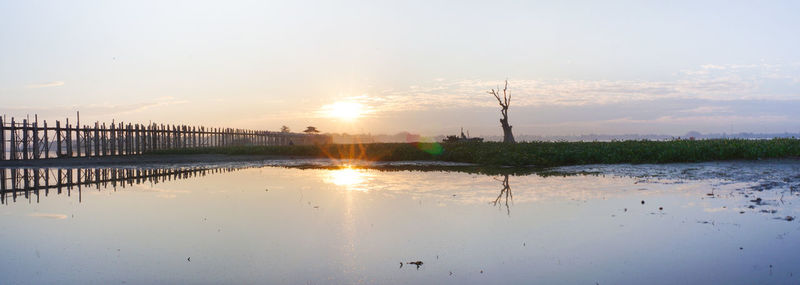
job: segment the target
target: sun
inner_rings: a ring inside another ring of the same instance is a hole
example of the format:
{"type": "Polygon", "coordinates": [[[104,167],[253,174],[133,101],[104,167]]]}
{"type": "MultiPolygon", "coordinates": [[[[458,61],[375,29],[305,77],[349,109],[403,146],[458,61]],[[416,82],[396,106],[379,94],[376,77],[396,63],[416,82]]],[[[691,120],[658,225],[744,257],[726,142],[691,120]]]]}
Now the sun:
{"type": "Polygon", "coordinates": [[[361,117],[366,113],[366,109],[364,105],[356,102],[338,102],[331,104],[323,106],[322,109],[323,114],[327,117],[351,121],[361,117]]]}

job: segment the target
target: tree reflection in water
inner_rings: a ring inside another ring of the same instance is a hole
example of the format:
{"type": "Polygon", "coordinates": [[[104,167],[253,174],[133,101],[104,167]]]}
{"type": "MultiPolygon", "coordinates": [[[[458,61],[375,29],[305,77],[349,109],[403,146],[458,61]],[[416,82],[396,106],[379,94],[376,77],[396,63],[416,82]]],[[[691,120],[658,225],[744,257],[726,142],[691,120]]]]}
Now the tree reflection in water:
{"type": "Polygon", "coordinates": [[[498,206],[502,208],[504,204],[508,215],[510,216],[509,200],[511,200],[511,204],[513,204],[513,195],[509,183],[509,174],[504,174],[503,180],[496,178],[494,179],[501,182],[503,187],[500,192],[496,199],[492,202],[493,206],[498,206]]]}

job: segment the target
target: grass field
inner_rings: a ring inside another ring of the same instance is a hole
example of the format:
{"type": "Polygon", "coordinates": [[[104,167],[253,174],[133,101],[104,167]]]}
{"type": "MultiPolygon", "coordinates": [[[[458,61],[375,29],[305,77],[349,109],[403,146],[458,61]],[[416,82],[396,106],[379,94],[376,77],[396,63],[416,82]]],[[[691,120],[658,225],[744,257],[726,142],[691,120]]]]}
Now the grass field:
{"type": "Polygon", "coordinates": [[[251,146],[241,146],[167,150],[151,152],[155,154],[216,154],[239,155],[273,155],[334,158],[341,159],[361,159],[379,161],[435,160],[440,161],[473,163],[481,165],[536,166],[540,167],[589,164],[699,162],[706,161],[735,160],[747,160],[771,158],[800,157],[800,140],[792,138],[781,138],[768,140],[724,139],[702,140],[642,141],[585,142],[529,142],[510,144],[495,142],[465,143],[383,143],[356,145],[341,145],[251,146]]]}

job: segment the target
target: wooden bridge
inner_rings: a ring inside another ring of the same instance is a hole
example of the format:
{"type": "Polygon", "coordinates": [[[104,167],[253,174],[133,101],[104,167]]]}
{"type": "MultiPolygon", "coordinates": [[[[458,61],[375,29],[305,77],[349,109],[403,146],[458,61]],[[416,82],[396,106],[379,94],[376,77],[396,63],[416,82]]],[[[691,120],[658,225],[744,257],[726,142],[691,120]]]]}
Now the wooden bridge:
{"type": "Polygon", "coordinates": [[[108,124],[96,122],[92,125],[80,125],[79,121],[72,126],[67,118],[64,123],[55,120],[55,125],[48,125],[47,121],[38,122],[38,117],[31,121],[29,119],[17,120],[13,117],[7,121],[0,117],[0,160],[30,160],[63,157],[87,157],[135,155],[158,150],[215,147],[238,146],[264,146],[325,143],[330,141],[330,137],[325,135],[226,128],[210,128],[198,126],[155,124],[112,123],[108,124]]]}

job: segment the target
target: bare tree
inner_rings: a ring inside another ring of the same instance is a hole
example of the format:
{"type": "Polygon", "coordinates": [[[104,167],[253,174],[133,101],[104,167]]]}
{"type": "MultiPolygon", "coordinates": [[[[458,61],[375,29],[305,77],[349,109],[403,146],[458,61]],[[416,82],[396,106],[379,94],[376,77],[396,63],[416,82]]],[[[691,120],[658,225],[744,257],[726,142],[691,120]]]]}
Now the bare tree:
{"type": "Polygon", "coordinates": [[[493,95],[498,101],[501,107],[501,111],[502,117],[500,120],[504,135],[503,143],[516,143],[512,131],[512,126],[508,122],[508,110],[510,103],[511,99],[511,95],[508,91],[508,82],[506,79],[504,88],[502,90],[502,99],[500,96],[500,92],[499,85],[497,89],[492,89],[488,93],[493,95]]]}

